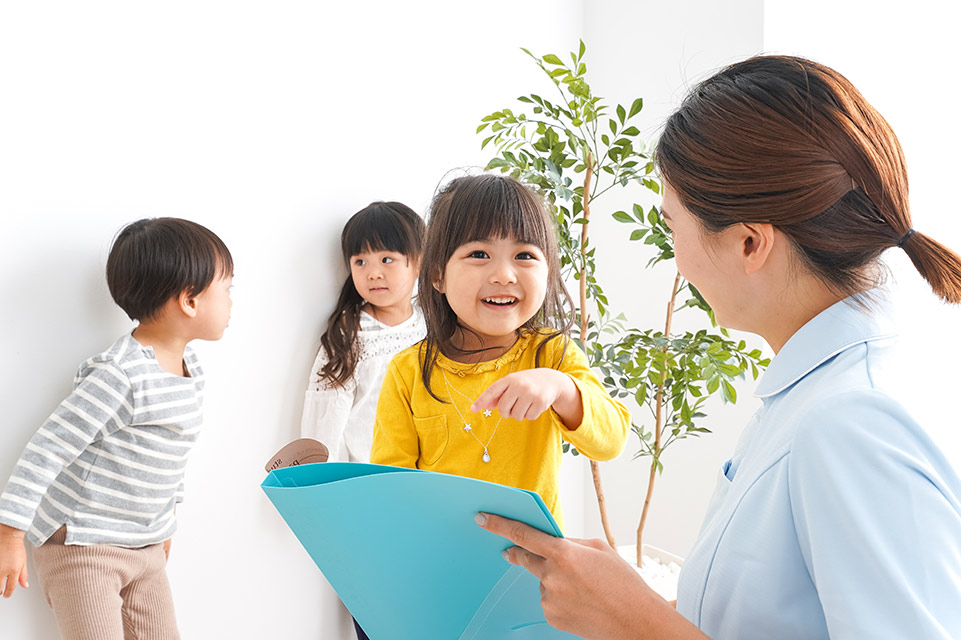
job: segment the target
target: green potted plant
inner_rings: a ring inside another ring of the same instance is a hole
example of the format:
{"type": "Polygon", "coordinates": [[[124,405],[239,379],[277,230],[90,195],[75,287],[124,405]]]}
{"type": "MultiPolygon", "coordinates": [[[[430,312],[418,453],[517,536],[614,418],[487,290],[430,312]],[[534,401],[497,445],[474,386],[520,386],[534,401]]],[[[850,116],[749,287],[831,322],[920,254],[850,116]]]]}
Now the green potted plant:
{"type": "MultiPolygon", "coordinates": [[[[732,338],[726,330],[717,326],[711,308],[695,288],[677,273],[664,299],[666,309],[663,327],[633,328],[623,314],[613,315],[609,301],[595,275],[596,254],[588,236],[593,205],[609,191],[638,185],[656,195],[661,188],[639,129],[630,122],[644,107],[640,97],[628,106],[610,106],[593,94],[586,78],[585,45],[581,41],[578,52],[570,54],[570,64],[553,54],[538,57],[522,49],[545,73],[556,91],[549,99],[533,93],[519,97],[518,113],[508,108],[484,116],[476,132],[485,136],[481,147],[493,146],[498,153],[486,166],[509,174],[541,191],[556,219],[564,275],[577,281],[576,319],[579,329],[577,339],[613,397],[633,399],[638,407],[631,426],[640,443],[634,458],[650,458],[648,485],[636,535],[637,565],[641,565],[642,541],[656,478],[663,470],[664,451],[678,441],[710,432],[706,424],[705,402],[718,394],[724,402],[735,403],[737,397],[733,381],[750,373],[754,379],[769,362],[760,351],[732,338]],[[683,310],[700,311],[703,327],[694,331],[672,332],[674,313],[683,310]]],[[[629,227],[629,241],[642,243],[652,251],[646,267],[674,259],[671,235],[657,207],[635,204],[630,211],[614,211],[613,218],[629,227]]],[[[598,465],[590,462],[602,523],[609,544],[614,547],[598,465]]]]}

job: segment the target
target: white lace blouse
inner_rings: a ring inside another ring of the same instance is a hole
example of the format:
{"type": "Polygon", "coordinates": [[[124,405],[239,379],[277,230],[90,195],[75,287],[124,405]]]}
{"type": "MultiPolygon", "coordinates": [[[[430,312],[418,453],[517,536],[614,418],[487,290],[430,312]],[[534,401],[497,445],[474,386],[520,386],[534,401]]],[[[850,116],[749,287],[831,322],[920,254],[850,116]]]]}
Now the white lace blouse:
{"type": "Polygon", "coordinates": [[[359,360],[352,378],[342,387],[333,387],[320,377],[319,372],[327,361],[324,349],[320,348],[310,373],[305,397],[300,436],[315,439],[325,444],[330,452],[330,461],[369,462],[373,428],[380,389],[388,363],[396,353],[425,338],[426,329],[422,313],[415,302],[412,316],[396,326],[385,325],[366,313],[361,313],[357,338],[360,348],[359,360]]]}

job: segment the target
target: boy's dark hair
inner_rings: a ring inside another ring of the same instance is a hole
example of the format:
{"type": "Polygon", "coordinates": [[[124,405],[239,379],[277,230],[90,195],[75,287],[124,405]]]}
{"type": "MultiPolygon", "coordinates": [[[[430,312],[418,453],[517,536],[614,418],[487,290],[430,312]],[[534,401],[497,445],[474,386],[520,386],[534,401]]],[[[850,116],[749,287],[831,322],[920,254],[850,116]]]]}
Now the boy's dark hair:
{"type": "MultiPolygon", "coordinates": [[[[535,364],[540,367],[540,357],[547,343],[558,337],[567,337],[573,322],[573,302],[562,280],[555,223],[546,210],[542,199],[528,187],[513,178],[492,174],[481,174],[456,178],[447,184],[434,198],[430,208],[424,254],[421,265],[418,301],[423,309],[428,335],[421,344],[421,367],[422,379],[430,395],[440,401],[431,388],[430,379],[439,354],[450,356],[467,353],[454,347],[453,339],[457,330],[471,331],[461,324],[445,298],[433,285],[442,279],[448,261],[458,247],[473,241],[504,238],[510,238],[539,247],[545,256],[548,268],[547,285],[544,302],[536,314],[516,331],[519,336],[526,332],[534,332],[544,336],[536,351],[535,364]]],[[[567,347],[566,342],[560,356],[562,361],[567,347]]]]}
{"type": "Polygon", "coordinates": [[[318,373],[334,387],[342,386],[352,377],[360,356],[356,339],[360,323],[360,314],[365,301],[355,288],[350,270],[350,260],[352,256],[371,251],[387,251],[399,253],[410,259],[419,259],[422,252],[425,225],[422,219],[410,208],[400,202],[374,202],[350,217],[343,230],[341,240],[343,257],[348,269],[348,274],[328,323],[328,328],[321,338],[322,347],[326,353],[328,361],[318,373]]]}
{"type": "Polygon", "coordinates": [[[113,299],[132,320],[144,321],[152,319],[171,298],[185,291],[190,295],[200,294],[217,276],[231,275],[233,271],[232,257],[227,247],[218,236],[200,224],[177,218],[164,217],[141,219],[126,226],[117,234],[110,249],[106,268],[107,284],[113,299]]]}

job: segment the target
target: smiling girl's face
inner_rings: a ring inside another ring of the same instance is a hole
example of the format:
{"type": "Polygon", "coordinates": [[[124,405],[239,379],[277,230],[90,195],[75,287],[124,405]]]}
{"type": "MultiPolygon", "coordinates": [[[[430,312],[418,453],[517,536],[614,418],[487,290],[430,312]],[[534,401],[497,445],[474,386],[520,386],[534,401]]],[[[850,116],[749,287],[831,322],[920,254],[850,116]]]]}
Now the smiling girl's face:
{"type": "Polygon", "coordinates": [[[458,247],[447,262],[442,280],[434,284],[435,288],[446,295],[447,301],[461,325],[476,333],[480,344],[466,336],[455,337],[460,348],[479,349],[510,346],[515,340],[517,330],[537,314],[543,305],[547,287],[548,265],[542,250],[535,245],[516,241],[510,237],[469,242],[458,247]]]}

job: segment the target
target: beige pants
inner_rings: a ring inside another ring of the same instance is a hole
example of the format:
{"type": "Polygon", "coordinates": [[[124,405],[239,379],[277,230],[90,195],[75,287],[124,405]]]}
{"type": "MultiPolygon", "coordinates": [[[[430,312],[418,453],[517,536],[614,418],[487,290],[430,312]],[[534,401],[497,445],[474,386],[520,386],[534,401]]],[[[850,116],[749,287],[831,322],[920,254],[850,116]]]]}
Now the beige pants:
{"type": "Polygon", "coordinates": [[[43,545],[34,549],[34,560],[44,594],[55,614],[62,637],[67,640],[179,640],[170,588],[165,571],[166,560],[162,543],[134,549],[104,545],[82,546],[64,544],[66,530],[62,527],[43,545]]]}

